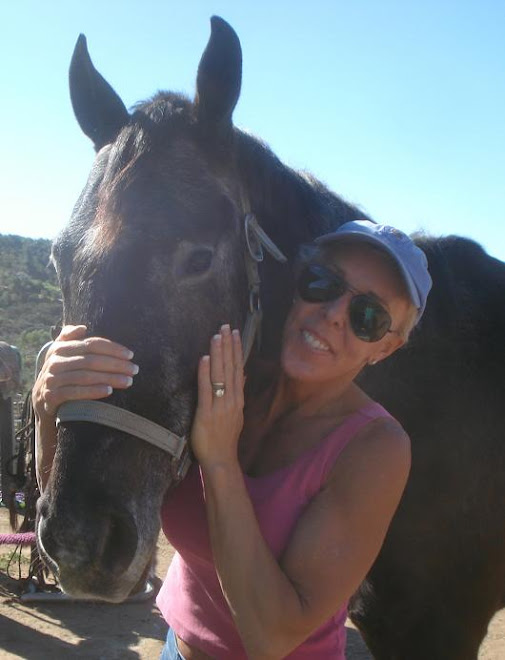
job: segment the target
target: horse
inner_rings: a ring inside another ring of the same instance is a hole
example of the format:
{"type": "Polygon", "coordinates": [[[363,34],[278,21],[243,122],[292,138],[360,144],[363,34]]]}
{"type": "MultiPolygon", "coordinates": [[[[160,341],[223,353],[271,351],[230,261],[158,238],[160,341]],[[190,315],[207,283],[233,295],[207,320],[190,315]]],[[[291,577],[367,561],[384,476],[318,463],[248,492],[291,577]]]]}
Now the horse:
{"type": "MultiPolygon", "coordinates": [[[[296,255],[302,245],[345,222],[367,217],[314,179],[283,164],[262,141],[234,126],[232,117],[241,89],[242,55],[238,36],[224,20],[212,17],[210,38],[198,66],[195,98],[163,91],[129,111],[91,62],[84,36],[79,37],[70,68],[70,89],[74,112],[82,130],[93,142],[97,155],[68,225],[54,242],[52,253],[63,296],[65,324],[86,324],[89,335],[102,335],[131,348],[141,369],[130,390],[114,392],[107,400],[115,409],[143,417],[181,439],[188,435],[196,403],[197,359],[207,351],[209,338],[224,321],[242,329],[262,312],[260,341],[254,341],[247,365],[246,402],[254,398],[254,384],[264,376],[264,365],[278,362],[283,323],[293,298],[296,255]],[[259,238],[251,251],[250,221],[258,223],[265,235],[286,257],[286,263],[258,253],[259,238]]],[[[505,328],[505,266],[465,237],[415,237],[426,254],[434,284],[423,319],[406,346],[382,364],[365,369],[359,383],[403,424],[412,441],[412,470],[408,485],[378,558],[350,603],[350,614],[376,659],[474,659],[493,613],[505,604],[505,418],[502,401],[505,354],[499,347],[505,328]]],[[[120,602],[144,579],[160,528],[158,510],[181,476],[170,455],[136,437],[131,427],[113,428],[87,416],[60,420],[53,471],[38,508],[38,541],[41,554],[57,570],[62,588],[76,597],[120,602]]]]}

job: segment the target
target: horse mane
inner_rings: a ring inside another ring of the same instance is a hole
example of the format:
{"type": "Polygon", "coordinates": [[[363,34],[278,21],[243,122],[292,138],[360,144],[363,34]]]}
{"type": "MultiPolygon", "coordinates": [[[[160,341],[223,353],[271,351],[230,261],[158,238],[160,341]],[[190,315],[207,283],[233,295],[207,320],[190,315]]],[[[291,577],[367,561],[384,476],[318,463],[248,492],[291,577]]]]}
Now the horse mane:
{"type": "Polygon", "coordinates": [[[104,176],[102,187],[113,188],[117,186],[121,187],[122,181],[131,178],[133,171],[141,169],[143,158],[156,149],[162,149],[172,134],[180,135],[182,130],[194,124],[194,110],[193,105],[189,99],[182,95],[168,92],[159,92],[149,99],[136,103],[133,107],[129,123],[121,130],[111,147],[111,153],[104,176]]]}
{"type": "Polygon", "coordinates": [[[282,244],[290,257],[295,256],[299,245],[310,241],[316,236],[329,231],[347,221],[370,218],[361,210],[330,191],[323,183],[306,172],[295,170],[284,164],[263,141],[248,132],[235,128],[231,131],[210,135],[198,123],[196,106],[186,95],[161,90],[148,99],[133,105],[130,122],[122,129],[113,145],[101,188],[108,191],[105,202],[108,206],[112,199],[124,198],[125,191],[133,179],[141,171],[146,157],[154,152],[161,153],[174,137],[197,137],[198,143],[218,164],[223,162],[223,156],[236,167],[233,176],[238,174],[242,188],[249,199],[252,210],[274,241],[282,244]]]}
{"type": "Polygon", "coordinates": [[[430,294],[430,304],[422,321],[424,339],[432,341],[435,336],[437,345],[445,344],[448,351],[457,342],[459,352],[464,345],[464,351],[468,359],[475,353],[482,362],[482,351],[487,349],[495,353],[496,342],[500,341],[498,328],[504,326],[496,322],[497,314],[501,314],[503,323],[505,323],[505,311],[502,304],[497,305],[497,298],[505,286],[505,273],[502,262],[489,256],[481,246],[473,240],[453,235],[438,237],[431,237],[417,232],[413,237],[417,245],[425,252],[434,284],[430,294]],[[440,287],[439,282],[445,283],[440,287]],[[444,328],[443,334],[439,329],[444,328]]]}
{"type": "Polygon", "coordinates": [[[299,246],[312,240],[317,236],[330,231],[348,221],[369,219],[367,215],[358,208],[329,190],[323,183],[304,171],[297,171],[284,164],[270,149],[264,142],[247,132],[235,128],[238,168],[243,184],[250,197],[252,209],[275,242],[284,245],[290,257],[295,255],[299,246]],[[289,246],[285,246],[287,235],[290,239],[289,246]],[[289,231],[285,228],[289,222],[289,231]]]}

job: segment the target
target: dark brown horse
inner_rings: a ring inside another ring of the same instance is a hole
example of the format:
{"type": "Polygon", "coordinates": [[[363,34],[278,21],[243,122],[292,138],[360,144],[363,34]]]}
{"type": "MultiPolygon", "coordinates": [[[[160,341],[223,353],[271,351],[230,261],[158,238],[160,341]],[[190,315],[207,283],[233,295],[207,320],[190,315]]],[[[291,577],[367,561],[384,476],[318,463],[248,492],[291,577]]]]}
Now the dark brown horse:
{"type": "MultiPolygon", "coordinates": [[[[133,349],[141,370],[129,391],[113,393],[108,402],[143,416],[181,435],[188,434],[195,406],[197,361],[221,322],[243,327],[250,299],[246,272],[244,218],[250,212],[289,259],[286,266],[268,257],[259,265],[264,316],[261,348],[256,347],[247,365],[250,384],[260,372],[260,363],[278,359],[282,324],[293,295],[293,261],[301,244],[337,225],[364,215],[313,180],[286,167],[260,141],[232,126],[232,115],[241,86],[241,53],[238,38],[224,20],[213,18],[211,38],[199,65],[196,96],[192,101],[178,94],[160,93],[128,113],[119,97],[92,66],[83,37],[79,39],[71,66],[71,92],[76,118],[99,152],[69,224],[54,245],[53,254],[63,293],[65,323],[86,323],[90,334],[107,336],[133,349]]],[[[467,239],[450,237],[418,240],[427,253],[434,286],[422,324],[405,350],[363,374],[362,385],[403,423],[413,442],[413,465],[411,479],[380,556],[353,601],[351,611],[376,658],[461,660],[475,658],[491,615],[505,603],[505,412],[503,407],[505,267],[467,239]]],[[[170,496],[171,457],[127,433],[83,421],[61,424],[53,472],[38,512],[40,549],[58,569],[63,588],[76,596],[120,601],[142,580],[159,532],[158,513],[163,496],[170,496]]]]}

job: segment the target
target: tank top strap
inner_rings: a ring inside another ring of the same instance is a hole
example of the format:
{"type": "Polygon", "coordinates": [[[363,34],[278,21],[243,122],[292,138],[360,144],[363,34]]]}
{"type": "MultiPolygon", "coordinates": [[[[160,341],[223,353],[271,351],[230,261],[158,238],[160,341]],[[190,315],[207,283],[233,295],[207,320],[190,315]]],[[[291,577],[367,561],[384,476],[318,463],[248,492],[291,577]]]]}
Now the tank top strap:
{"type": "Polygon", "coordinates": [[[341,424],[328,434],[319,446],[322,469],[322,482],[326,479],[335,462],[340,454],[360,430],[376,419],[386,417],[393,418],[378,402],[371,402],[345,418],[341,424]]]}

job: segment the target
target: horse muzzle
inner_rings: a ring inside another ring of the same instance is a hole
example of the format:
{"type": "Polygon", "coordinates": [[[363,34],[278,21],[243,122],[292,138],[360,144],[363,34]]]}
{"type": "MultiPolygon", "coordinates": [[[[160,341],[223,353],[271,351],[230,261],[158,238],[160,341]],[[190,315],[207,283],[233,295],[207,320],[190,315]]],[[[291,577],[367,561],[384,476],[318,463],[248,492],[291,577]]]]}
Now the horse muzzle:
{"type": "Polygon", "coordinates": [[[37,520],[37,543],[41,556],[56,575],[63,591],[69,595],[81,599],[95,599],[113,602],[120,602],[126,598],[137,584],[151,558],[152,552],[139,549],[137,525],[131,513],[124,507],[107,505],[95,507],[78,516],[66,517],[64,512],[53,512],[48,494],[44,495],[40,502],[37,520]]]}

